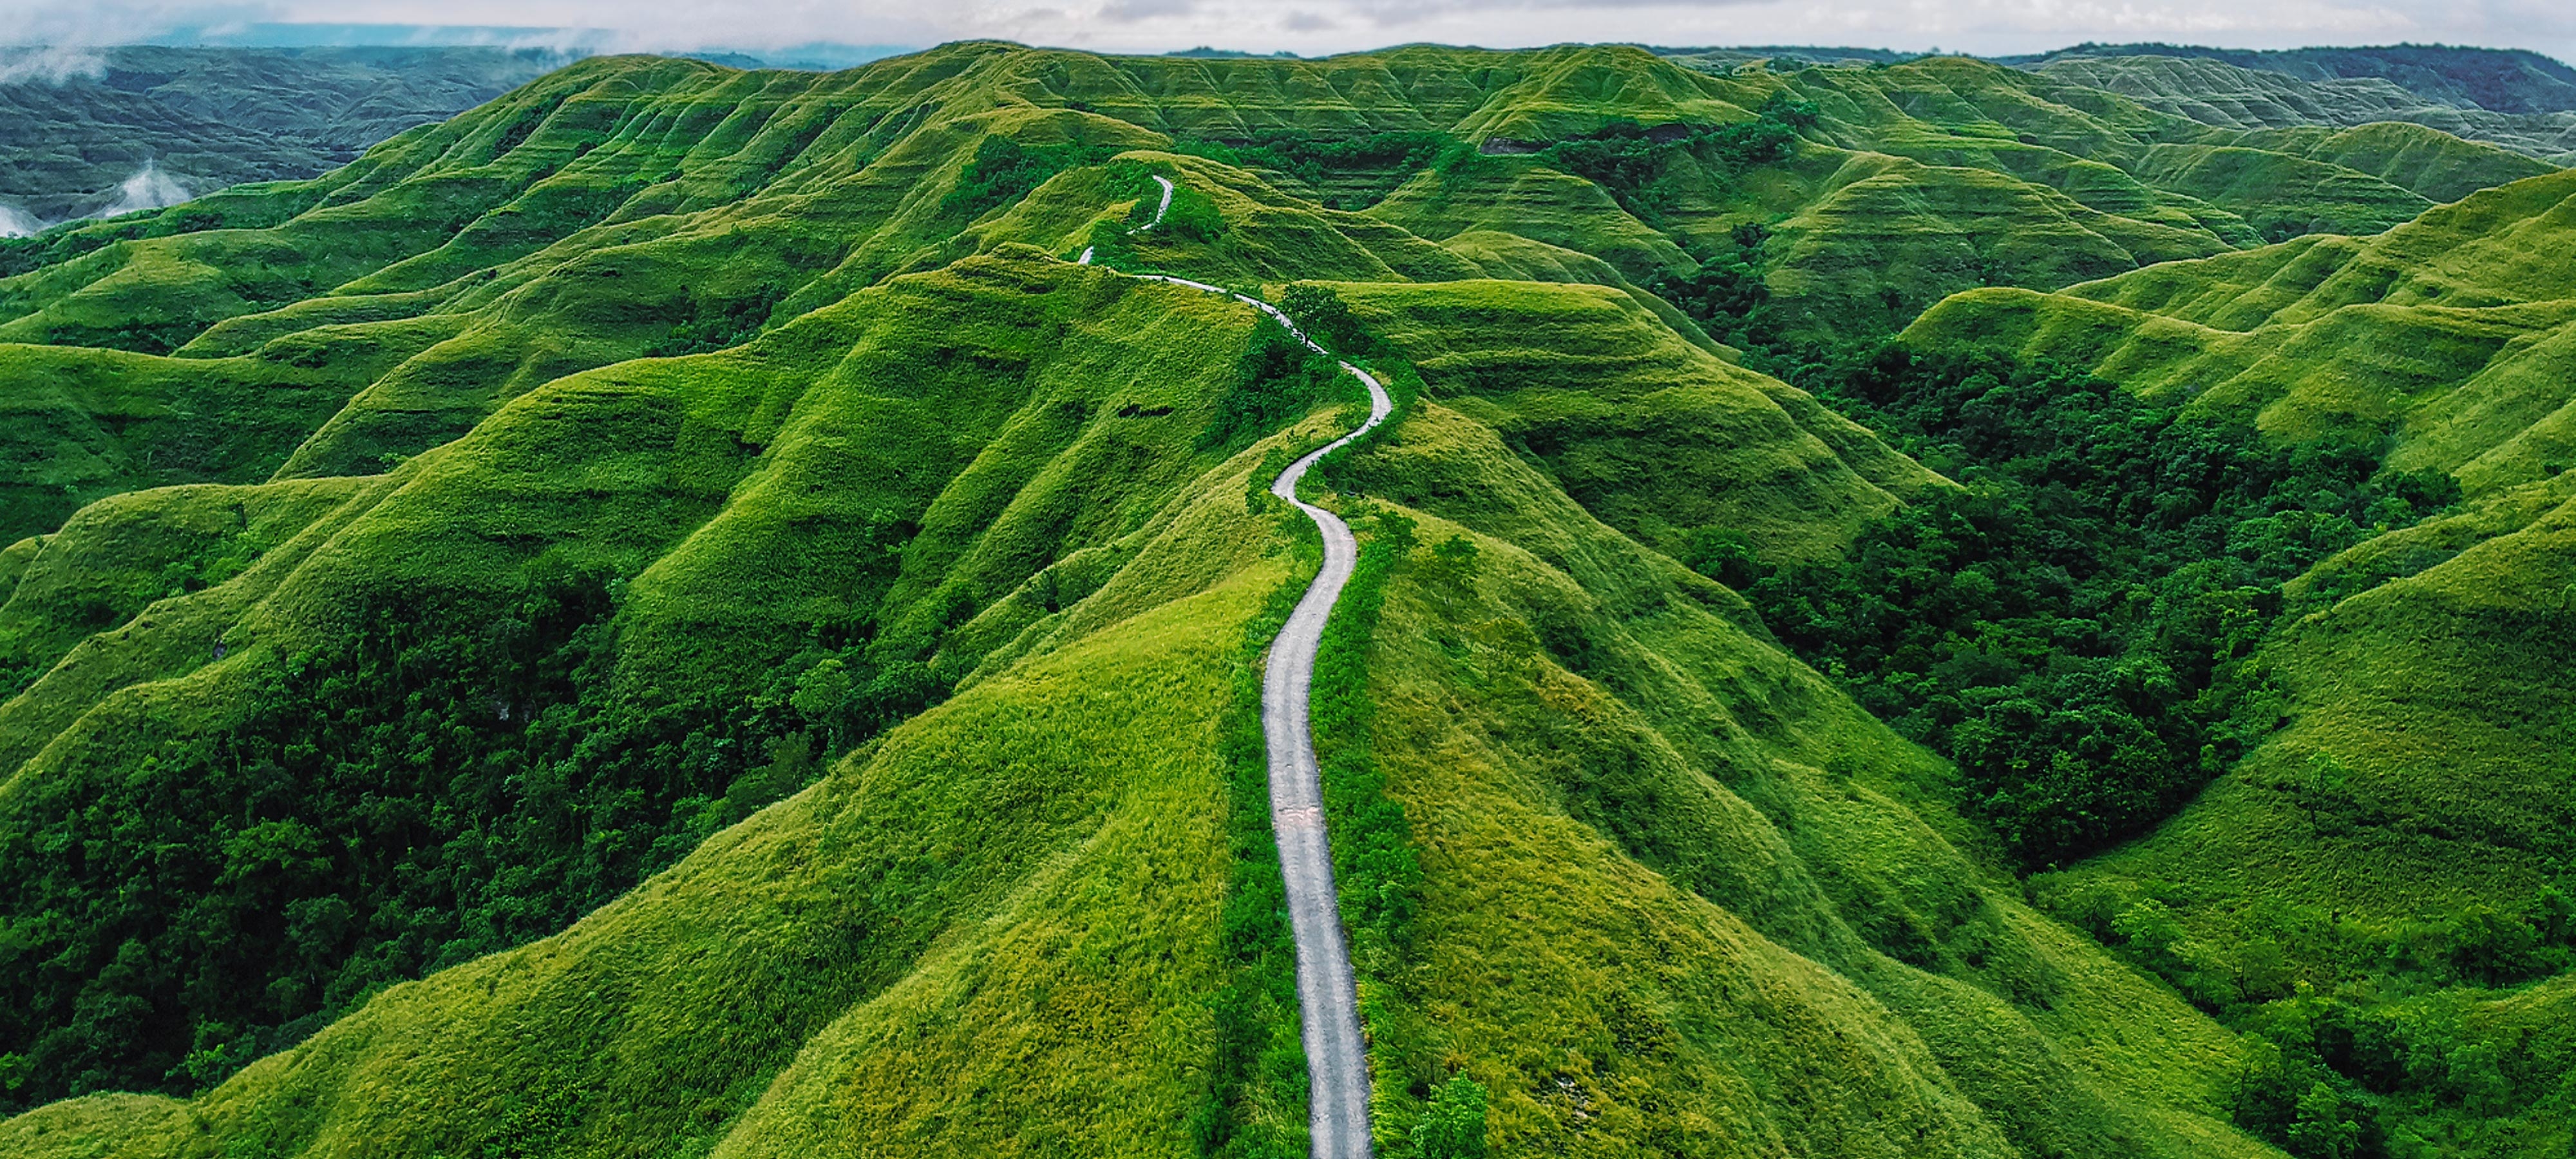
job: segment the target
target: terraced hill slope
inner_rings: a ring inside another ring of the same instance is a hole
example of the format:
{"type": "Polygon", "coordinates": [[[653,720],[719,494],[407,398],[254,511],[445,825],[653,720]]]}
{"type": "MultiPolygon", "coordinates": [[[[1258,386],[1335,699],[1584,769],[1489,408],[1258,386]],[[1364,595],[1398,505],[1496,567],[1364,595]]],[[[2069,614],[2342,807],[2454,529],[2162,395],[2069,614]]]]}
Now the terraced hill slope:
{"type": "Polygon", "coordinates": [[[2237,67],[2267,71],[2311,81],[2380,79],[2411,91],[2428,102],[2512,114],[2526,114],[2576,110],[2576,68],[2534,51],[2433,44],[2342,48],[2328,47],[2275,50],[2238,50],[2156,44],[2084,45],[2035,57],[2006,59],[2014,63],[2036,63],[2069,57],[2159,56],[2214,60],[2237,67]]]}
{"type": "MultiPolygon", "coordinates": [[[[2522,158],[2464,143],[2260,142],[2075,86],[1968,61],[1712,77],[1632,49],[1398,50],[1318,61],[1137,59],[966,43],[837,74],[762,73],[642,57],[584,61],[312,181],[261,185],[0,248],[0,397],[11,410],[0,577],[0,874],[29,884],[0,901],[1,1147],[31,1154],[1300,1153],[1307,1119],[1295,1000],[1261,779],[1258,655],[1314,561],[1301,518],[1261,490],[1293,454],[1348,426],[1346,380],[1247,307],[1121,271],[1168,271],[1261,294],[1396,387],[1404,405],[1377,438],[1324,465],[1310,494],[1360,532],[1362,560],[1318,660],[1315,730],[1367,1031],[1380,1153],[1433,1156],[1462,1136],[1510,1153],[2267,1155],[2276,1053],[2070,904],[2043,915],[1948,764],[1864,711],[1724,582],[1738,565],[1837,567],[1907,517],[1978,496],[1793,385],[1755,370],[1797,337],[1866,338],[1912,319],[1911,294],[2008,281],[2037,303],[2069,284],[2410,243],[2338,235],[2255,249],[2267,227],[2379,230],[2522,158]]],[[[2432,212],[2481,221],[2552,174],[2432,212]]],[[[2351,1118],[2332,1090],[2310,1128],[2351,1118]]]]}

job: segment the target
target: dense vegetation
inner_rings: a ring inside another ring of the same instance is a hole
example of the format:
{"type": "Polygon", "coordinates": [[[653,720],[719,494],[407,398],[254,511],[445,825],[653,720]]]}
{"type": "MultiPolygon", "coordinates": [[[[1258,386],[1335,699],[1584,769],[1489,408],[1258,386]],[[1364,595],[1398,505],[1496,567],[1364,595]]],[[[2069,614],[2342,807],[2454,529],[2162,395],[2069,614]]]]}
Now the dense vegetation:
{"type": "Polygon", "coordinates": [[[1663,181],[1674,158],[1686,155],[1707,166],[1705,171],[1723,179],[1788,155],[1802,128],[1816,124],[1820,113],[1817,104],[1776,94],[1760,106],[1754,119],[1704,128],[1690,126],[1677,133],[1667,128],[1652,130],[1632,120],[1618,120],[1588,134],[1549,144],[1536,154],[1546,165],[1590,179],[1615,196],[1622,208],[1651,225],[1662,226],[1679,193],[1663,181]]]}
{"type": "Polygon", "coordinates": [[[1176,152],[1211,158],[1231,165],[1275,171],[1314,191],[1320,204],[1333,209],[1358,210],[1377,203],[1414,174],[1446,157],[1473,150],[1471,145],[1449,134],[1423,131],[1374,133],[1346,136],[1329,136],[1294,130],[1268,130],[1239,142],[1185,138],[1174,146],[1176,152]]]}
{"type": "Polygon", "coordinates": [[[802,787],[840,754],[940,695],[918,663],[881,670],[814,645],[746,699],[682,705],[642,704],[610,691],[616,577],[573,574],[534,587],[516,607],[445,606],[414,593],[362,606],[348,650],[288,660],[249,691],[238,724],[207,735],[148,739],[136,775],[106,786],[66,778],[35,786],[0,845],[0,869],[18,882],[0,915],[12,930],[3,1035],[29,1048],[10,1057],[10,1092],[204,1088],[256,1057],[290,1046],[385,986],[542,936],[624,892],[719,830],[802,787]]]}
{"type": "MultiPolygon", "coordinates": [[[[1991,355],[1926,356],[1894,346],[1803,365],[1791,377],[1966,487],[1932,494],[1863,532],[1844,560],[1781,569],[1746,587],[1774,631],[1813,663],[1845,680],[1865,707],[1957,761],[1969,804],[2028,866],[2062,863],[2158,822],[2274,727],[2253,656],[2284,607],[2280,585],[2374,531],[2411,524],[2457,498],[2457,484],[2436,473],[2381,472],[2376,447],[2336,441],[2279,446],[2246,427],[2198,419],[2064,367],[2021,367],[1991,355]]],[[[1743,583],[1748,567],[1732,540],[1710,536],[1693,562],[1714,577],[1743,583]]]]}

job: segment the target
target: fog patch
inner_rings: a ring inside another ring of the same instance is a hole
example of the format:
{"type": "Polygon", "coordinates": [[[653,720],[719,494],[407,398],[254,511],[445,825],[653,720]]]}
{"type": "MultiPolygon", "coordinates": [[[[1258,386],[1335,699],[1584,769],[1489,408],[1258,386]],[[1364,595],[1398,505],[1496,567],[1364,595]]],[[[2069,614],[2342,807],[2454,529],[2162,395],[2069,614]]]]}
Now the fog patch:
{"type": "Polygon", "coordinates": [[[96,49],[70,46],[41,46],[0,47],[0,84],[35,84],[60,85],[75,77],[100,80],[106,72],[105,58],[96,49]]]}
{"type": "Polygon", "coordinates": [[[41,230],[43,224],[13,206],[0,203],[0,238],[10,238],[31,236],[41,230]]]}
{"type": "Polygon", "coordinates": [[[105,218],[140,211],[164,208],[188,200],[191,194],[179,181],[160,169],[155,161],[146,161],[144,165],[120,184],[117,199],[93,216],[105,218]]]}

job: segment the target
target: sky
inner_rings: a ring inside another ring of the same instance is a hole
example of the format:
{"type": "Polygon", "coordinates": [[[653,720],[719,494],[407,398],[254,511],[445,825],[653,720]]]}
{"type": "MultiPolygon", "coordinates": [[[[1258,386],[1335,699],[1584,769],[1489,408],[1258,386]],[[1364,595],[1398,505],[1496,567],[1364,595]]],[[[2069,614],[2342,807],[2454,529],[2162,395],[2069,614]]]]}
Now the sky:
{"type": "Polygon", "coordinates": [[[2550,0],[1701,0],[1684,4],[1643,0],[749,0],[703,3],[623,0],[0,0],[0,43],[73,45],[168,42],[176,30],[200,34],[253,24],[314,23],[484,26],[487,39],[578,42],[580,48],[668,52],[729,46],[757,51],[813,42],[924,47],[949,40],[990,38],[1112,52],[1155,52],[1199,46],[1312,55],[1422,41],[1511,47],[1578,41],[1700,46],[1801,44],[2001,54],[2038,51],[2083,42],[2157,41],[2248,48],[2433,42],[2533,49],[2564,59],[2576,58],[2576,1],[2550,0]]]}

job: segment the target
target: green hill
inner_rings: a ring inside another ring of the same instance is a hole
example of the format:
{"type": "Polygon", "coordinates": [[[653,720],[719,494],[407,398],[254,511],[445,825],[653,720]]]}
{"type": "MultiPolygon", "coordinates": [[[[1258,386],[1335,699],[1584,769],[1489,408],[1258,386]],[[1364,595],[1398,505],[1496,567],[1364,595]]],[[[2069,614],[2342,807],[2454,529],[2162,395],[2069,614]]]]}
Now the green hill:
{"type": "Polygon", "coordinates": [[[2272,50],[2238,50],[2156,44],[2101,45],[2087,44],[2035,57],[2005,59],[2013,63],[2044,63],[2068,57],[2164,57],[2214,60],[2239,68],[2272,72],[2311,81],[2383,80],[2413,93],[2429,103],[2486,109],[2497,113],[2526,114],[2576,110],[2576,68],[2534,51],[2433,44],[2343,48],[2325,47],[2272,50]]]}
{"type": "Polygon", "coordinates": [[[1401,49],[1324,59],[1124,58],[973,42],[821,75],[636,57],[587,59],[312,180],[266,183],[0,247],[0,398],[17,418],[0,461],[0,876],[0,1150],[33,1155],[1300,1154],[1307,1140],[1296,1003],[1260,772],[1257,665],[1318,556],[1305,521],[1263,490],[1292,455],[1352,426],[1350,384],[1248,306],[1130,273],[1165,271],[1262,295],[1396,389],[1398,417],[1312,482],[1365,545],[1317,667],[1316,728],[1370,1047],[1380,1153],[1427,1158],[1472,1083],[1494,1154],[2339,1155],[2400,1139],[2562,1149],[2564,943],[2547,907],[2555,695],[2431,702],[2407,690],[2535,661],[2554,619],[2506,641],[2483,600],[2542,616],[2553,573],[2554,169],[2438,134],[2223,130],[2060,80],[1967,60],[1708,74],[1633,48],[1401,49]],[[2528,800],[2513,814],[2397,795],[2372,745],[2337,739],[2341,773],[2302,789],[2299,760],[2399,701],[2528,800]],[[2320,884],[2241,892],[2263,849],[2193,856],[2243,806],[2249,843],[2315,818],[2425,817],[2415,864],[2370,843],[2278,845],[2320,884]],[[2062,691],[2005,758],[1960,721],[2062,691]],[[2456,961],[2472,898],[2522,956],[2479,975],[2456,961]],[[2248,924],[2327,905],[2329,950],[2248,924]],[[2422,970],[2358,968],[2377,947],[2450,937],[2422,970]],[[2319,1028],[2350,1025],[2398,1062],[2366,1074],[2319,1028]],[[2464,874],[2469,826],[2520,856],[2464,874]],[[2385,670],[2370,701],[2331,678],[2385,670]]]}
{"type": "MultiPolygon", "coordinates": [[[[2048,352],[2219,421],[2252,423],[2276,439],[2370,445],[2388,470],[2426,472],[2455,482],[2464,502],[2420,522],[2402,518],[2341,541],[2283,589],[2281,618],[2256,657],[2275,730],[2172,822],[2141,841],[2032,882],[2042,903],[2115,939],[2114,919],[2148,903],[2180,923],[2160,932],[2132,923],[2179,984],[2214,995],[2285,994],[2275,961],[2316,982],[2316,997],[2283,997],[2293,1027],[2265,1031],[2357,1075],[2381,1065],[2314,1036],[2416,1025],[2495,1042],[2536,1075],[2560,1073],[2566,993],[2554,984],[2507,996],[2510,984],[2552,973],[2545,947],[2565,933],[2559,897],[2566,883],[2571,690],[2546,652],[2568,637],[2567,564],[2557,538],[2566,517],[2565,332],[2572,314],[2567,279],[2533,255],[2557,245],[2576,186],[2560,173],[2481,193],[2370,241],[2327,239],[2159,268],[2046,296],[1989,290],[1946,301],[1907,331],[1908,343],[2048,352]],[[2446,980],[2467,992],[2424,991],[2446,980]]],[[[2432,1121],[2428,1136],[2468,1150],[2544,1154],[2564,1104],[2527,1109],[2521,1129],[2432,1121]]],[[[2426,1100],[2423,1090],[2371,1076],[2392,1098],[2426,1100]]],[[[2471,1110],[2508,1106],[2468,1095],[2471,1110]]]]}

